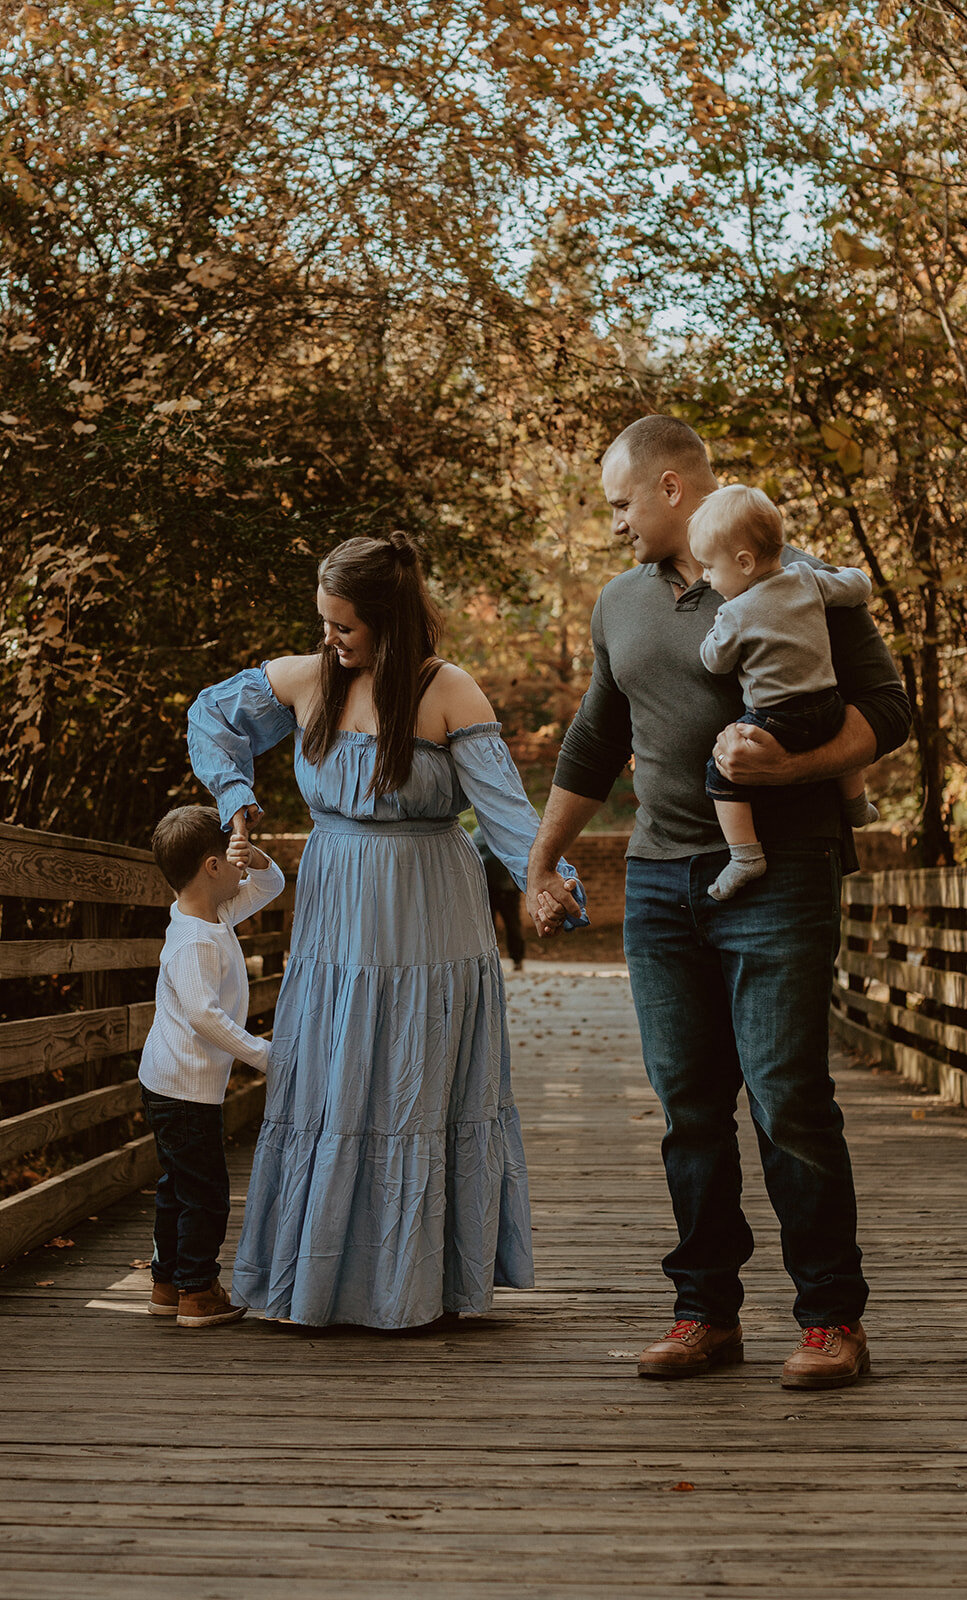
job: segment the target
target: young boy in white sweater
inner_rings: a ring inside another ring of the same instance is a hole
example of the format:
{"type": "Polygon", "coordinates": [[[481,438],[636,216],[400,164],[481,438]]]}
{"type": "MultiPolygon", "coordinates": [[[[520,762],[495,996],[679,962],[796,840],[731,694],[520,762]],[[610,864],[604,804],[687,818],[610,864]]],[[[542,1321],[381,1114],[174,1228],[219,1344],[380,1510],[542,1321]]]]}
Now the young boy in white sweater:
{"type": "Polygon", "coordinates": [[[145,1116],[154,1135],[162,1176],[157,1183],[150,1313],[176,1317],[179,1327],[200,1327],[239,1320],[245,1309],[234,1307],[219,1280],[218,1254],[225,1237],[229,1212],[229,1181],[224,1151],[222,1107],[232,1063],[237,1058],[265,1072],[270,1043],[245,1031],[249,982],[235,926],[273,901],[285,885],[282,871],[244,837],[224,834],[215,808],[189,804],[170,811],[156,827],[151,843],[158,866],[177,895],[161,957],[154,1019],[144,1047],[139,1071],[145,1116]]]}
{"type": "MultiPolygon", "coordinates": [[[[801,560],[783,561],[784,531],[781,512],[761,490],[736,484],[713,491],[691,517],[688,527],[689,546],[711,587],[724,597],[700,649],[702,662],[713,674],[737,670],[746,706],[739,720],[767,730],[789,751],[811,750],[835,737],[845,720],[845,705],[837,690],[825,613],[827,606],[858,606],[871,595],[871,580],[858,568],[825,569],[801,560]]],[[[718,820],[730,849],[730,859],[708,891],[715,900],[724,900],[767,871],[766,858],[757,835],[750,801],[755,791],[731,784],[710,759],[706,773],[706,792],[713,800],[718,820]]],[[[857,769],[838,780],[847,822],[857,828],[877,819],[878,813],[866,798],[864,770],[857,769]]]]}

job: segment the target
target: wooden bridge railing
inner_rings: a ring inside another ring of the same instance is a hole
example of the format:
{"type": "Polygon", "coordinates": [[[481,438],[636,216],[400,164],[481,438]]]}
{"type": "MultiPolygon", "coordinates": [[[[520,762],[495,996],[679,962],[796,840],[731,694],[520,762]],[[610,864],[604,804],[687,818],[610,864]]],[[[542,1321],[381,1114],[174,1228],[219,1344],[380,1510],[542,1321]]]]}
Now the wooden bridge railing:
{"type": "Polygon", "coordinates": [[[858,873],[845,879],[843,938],[834,997],[834,1026],[845,1042],[956,1104],[967,1105],[967,867],[858,873]]]}
{"type": "MultiPolygon", "coordinates": [[[[153,990],[171,893],[147,851],[0,824],[0,1018],[0,1104],[0,1172],[16,1190],[0,1200],[0,1263],[51,1238],[157,1175],[152,1138],[137,1125],[140,1103],[136,1053],[144,1043],[154,1013],[153,990]],[[24,1158],[62,1169],[34,1183],[24,1158]]],[[[281,897],[239,931],[243,952],[262,973],[250,979],[250,1018],[268,1024],[277,997],[290,928],[293,886],[290,881],[281,897]]],[[[240,1069],[225,1101],[225,1124],[230,1133],[261,1113],[265,1082],[240,1069]]]]}
{"type": "MultiPolygon", "coordinates": [[[[171,895],[148,852],[104,842],[71,838],[0,824],[0,1174],[20,1173],[0,1205],[0,1263],[49,1239],[156,1176],[153,1143],[138,1124],[137,1057],[153,1017],[152,989],[171,895]],[[23,1159],[40,1157],[52,1173],[38,1182],[23,1159]]],[[[834,997],[834,1024],[845,1041],[958,1104],[967,1105],[967,868],[856,873],[844,885],[844,936],[834,997]]],[[[242,948],[259,974],[250,979],[250,1018],[268,1024],[277,996],[290,929],[294,873],[304,840],[284,836],[262,841],[290,878],[283,895],[241,931],[242,948]]],[[[265,1086],[240,1069],[225,1104],[226,1129],[232,1132],[260,1114],[265,1086]]]]}

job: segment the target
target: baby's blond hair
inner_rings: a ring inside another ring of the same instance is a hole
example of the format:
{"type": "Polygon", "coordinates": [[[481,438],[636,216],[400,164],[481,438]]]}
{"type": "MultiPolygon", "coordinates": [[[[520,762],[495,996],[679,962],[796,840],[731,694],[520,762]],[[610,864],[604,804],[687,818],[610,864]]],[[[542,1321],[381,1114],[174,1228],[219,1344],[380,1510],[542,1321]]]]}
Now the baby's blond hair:
{"type": "Polygon", "coordinates": [[[733,553],[746,545],[758,559],[772,560],[781,552],[784,542],[783,518],[778,509],[762,490],[744,485],[730,485],[718,489],[707,496],[689,520],[688,527],[689,536],[698,535],[727,543],[733,553]]]}

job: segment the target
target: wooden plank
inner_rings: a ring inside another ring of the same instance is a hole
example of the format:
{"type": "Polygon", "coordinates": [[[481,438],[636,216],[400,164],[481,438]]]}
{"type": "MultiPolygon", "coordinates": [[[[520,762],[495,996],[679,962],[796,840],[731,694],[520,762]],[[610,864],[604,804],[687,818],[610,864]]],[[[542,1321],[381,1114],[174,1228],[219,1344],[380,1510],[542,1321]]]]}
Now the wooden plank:
{"type": "Polygon", "coordinates": [[[306,834],[259,835],[258,842],[261,848],[286,874],[294,876],[298,869],[304,849],[310,835],[306,834]]]}
{"type": "Polygon", "coordinates": [[[249,986],[249,1017],[260,1015],[274,1008],[281,986],[281,976],[274,975],[258,979],[251,980],[249,986]]]}
{"type": "MultiPolygon", "coordinates": [[[[163,946],[163,940],[143,938],[116,941],[94,939],[60,940],[0,941],[0,978],[138,969],[157,966],[163,946]]],[[[285,932],[243,935],[239,941],[245,957],[284,954],[288,948],[285,932]]]]}
{"type": "Polygon", "coordinates": [[[895,922],[876,919],[869,921],[844,918],[842,925],[842,937],[856,937],[867,940],[895,942],[905,944],[912,950],[935,951],[967,955],[967,929],[945,929],[918,922],[895,922]]]}
{"type": "Polygon", "coordinates": [[[889,1026],[897,1027],[956,1052],[967,1055],[967,1029],[926,1016],[920,1011],[874,998],[860,990],[851,990],[836,982],[834,986],[834,997],[838,1006],[860,1009],[868,1016],[874,1029],[889,1038],[889,1026]]]}
{"type": "MultiPolygon", "coordinates": [[[[72,1065],[141,1048],[146,1040],[155,1012],[154,1001],[144,1001],[125,1007],[114,1007],[0,1024],[0,1081],[33,1076],[72,1065]]],[[[251,981],[249,1016],[263,1015],[275,1006],[282,978],[273,976],[251,981]]]]}
{"type": "Polygon", "coordinates": [[[155,1178],[158,1170],[152,1134],[147,1135],[43,1182],[26,1191],[0,1201],[0,1262],[10,1261],[16,1256],[46,1242],[97,1210],[155,1178]]]}
{"type": "Polygon", "coordinates": [[[887,985],[926,996],[956,1010],[967,1009],[967,974],[945,972],[908,962],[902,962],[850,950],[840,950],[837,964],[847,972],[877,980],[887,985]]]}
{"type": "Polygon", "coordinates": [[[912,1047],[887,1038],[835,1011],[831,1015],[831,1024],[846,1043],[897,1071],[910,1081],[919,1084],[933,1092],[937,1092],[940,1079],[939,1064],[935,1058],[912,1047]]]}
{"type": "MultiPolygon", "coordinates": [[[[239,941],[245,957],[276,955],[285,953],[288,948],[287,934],[283,931],[276,931],[241,935],[239,941]]],[[[265,917],[264,911],[259,915],[265,917]]]]}
{"type": "MultiPolygon", "coordinates": [[[[756,1235],[757,1251],[744,1270],[746,1365],[685,1385],[642,1384],[635,1376],[635,1352],[669,1325],[672,1294],[659,1265],[675,1236],[661,1162],[661,1115],[644,1077],[627,981],[524,974],[507,980],[515,1080],[528,1151],[538,1276],[536,1292],[499,1292],[491,1315],[405,1338],[350,1329],[300,1330],[249,1319],[199,1336],[143,1314],[147,1275],[131,1269],[149,1250],[151,1201],[147,1194],[74,1232],[75,1246],[11,1263],[0,1277],[1,1340],[10,1372],[0,1432],[0,1521],[4,1586],[23,1600],[50,1600],[66,1586],[91,1600],[159,1600],[173,1573],[205,1595],[231,1591],[273,1600],[282,1582],[293,1597],[371,1600],[377,1592],[417,1600],[760,1600],[776,1594],[807,1600],[846,1587],[852,1600],[950,1600],[962,1590],[967,1548],[962,1467],[965,1401],[955,1341],[923,1341],[924,1319],[956,1327],[967,1297],[959,1283],[957,1214],[967,1122],[891,1077],[833,1061],[856,1170],[864,1260],[875,1292],[869,1319],[874,1372],[860,1387],[833,1395],[781,1392],[778,1369],[796,1341],[789,1284],[745,1106],[738,1116],[744,1171],[743,1206],[756,1235]],[[218,1425],[199,1429],[199,1408],[218,1425]]],[[[238,1236],[249,1155],[236,1146],[229,1151],[233,1201],[223,1280],[238,1236]]]]}
{"type": "Polygon", "coordinates": [[[53,1071],[84,1061],[125,1052],[128,1048],[128,1007],[118,1006],[92,1011],[82,1011],[0,1024],[0,1081],[15,1079],[53,1071]]]}
{"type": "Polygon", "coordinates": [[[98,841],[79,840],[0,824],[0,894],[31,898],[145,905],[171,905],[172,893],[148,852],[104,845],[98,841]]]}
{"type": "Polygon", "coordinates": [[[850,874],[843,880],[843,894],[846,905],[937,907],[964,909],[967,904],[967,867],[931,868],[909,871],[891,871],[850,874]]]}
{"type": "Polygon", "coordinates": [[[265,1101],[265,1080],[261,1078],[256,1081],[237,1088],[226,1098],[223,1108],[223,1117],[226,1135],[234,1135],[252,1123],[261,1120],[263,1114],[265,1101]]]}
{"type": "MultiPolygon", "coordinates": [[[[17,1254],[28,1251],[155,1178],[158,1171],[153,1136],[149,1134],[0,1202],[0,1263],[12,1260],[17,1254]]],[[[223,1111],[226,1133],[233,1134],[261,1116],[265,1094],[264,1081],[260,1080],[238,1089],[226,1099],[223,1111]]],[[[135,1082],[120,1086],[135,1103],[140,1099],[140,1086],[135,1082]]]]}
{"type": "Polygon", "coordinates": [[[98,854],[108,858],[149,864],[153,863],[153,856],[149,849],[83,837],[62,835],[46,830],[35,830],[14,824],[0,823],[0,856],[4,853],[8,842],[23,842],[40,846],[48,845],[64,852],[76,851],[83,854],[98,854]]]}
{"type": "Polygon", "coordinates": [[[140,1085],[135,1078],[119,1084],[95,1089],[0,1121],[0,1164],[15,1157],[139,1109],[141,1104],[140,1085]]]}
{"type": "Polygon", "coordinates": [[[0,941],[0,978],[76,973],[152,967],[158,963],[163,943],[162,939],[144,939],[123,940],[92,939],[60,940],[0,941]]]}

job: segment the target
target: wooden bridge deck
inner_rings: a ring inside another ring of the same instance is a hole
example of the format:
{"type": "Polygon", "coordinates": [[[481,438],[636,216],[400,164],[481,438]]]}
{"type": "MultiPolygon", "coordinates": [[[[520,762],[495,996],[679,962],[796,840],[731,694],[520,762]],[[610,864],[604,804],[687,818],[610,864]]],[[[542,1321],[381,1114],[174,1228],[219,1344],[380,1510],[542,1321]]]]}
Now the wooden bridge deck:
{"type": "MultiPolygon", "coordinates": [[[[634,1374],[637,1349],[667,1324],[671,1298],[657,1263],[672,1235],[659,1154],[660,1115],[644,1080],[626,979],[617,971],[540,968],[511,982],[517,1087],[527,1131],[539,1277],[536,1294],[501,1294],[494,1314],[449,1333],[406,1337],[295,1331],[249,1320],[235,1328],[190,1334],[143,1315],[151,1200],[139,1195],[72,1232],[73,1245],[39,1250],[0,1274],[0,1591],[6,1600],[103,1600],[343,1597],[526,1597],[530,1600],[806,1596],[948,1596],[967,1587],[967,1297],[964,1292],[967,1117],[884,1075],[837,1064],[861,1198],[862,1235],[875,1294],[868,1314],[874,1373],[862,1386],[835,1394],[783,1392],[777,1369],[796,1339],[774,1223],[747,1139],[747,1201],[760,1248],[747,1273],[746,1366],[687,1384],[641,1383],[634,1374]]],[[[234,1151],[237,1231],[250,1150],[234,1151]]]]}

